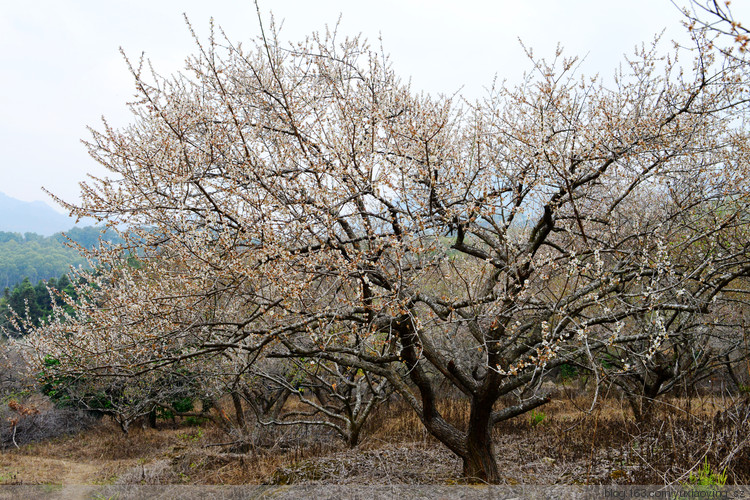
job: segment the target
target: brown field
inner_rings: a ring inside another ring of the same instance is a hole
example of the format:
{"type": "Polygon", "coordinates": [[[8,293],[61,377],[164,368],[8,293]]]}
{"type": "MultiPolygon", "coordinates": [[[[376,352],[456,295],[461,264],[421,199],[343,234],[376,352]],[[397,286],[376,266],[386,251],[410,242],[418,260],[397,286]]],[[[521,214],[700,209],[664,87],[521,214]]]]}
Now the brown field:
{"type": "MultiPolygon", "coordinates": [[[[213,424],[160,423],[157,429],[135,426],[127,436],[106,418],[80,433],[5,449],[0,455],[0,484],[108,485],[133,484],[461,484],[461,462],[428,434],[413,413],[397,402],[383,408],[369,420],[362,444],[352,451],[318,428],[255,429],[265,437],[245,453],[224,444],[229,437],[213,424]]],[[[744,484],[750,481],[750,457],[746,400],[711,397],[664,400],[651,422],[634,423],[626,405],[615,399],[599,400],[594,406],[589,398],[561,398],[536,411],[499,424],[495,432],[495,447],[505,484],[684,484],[706,461],[716,471],[723,466],[729,483],[744,484]]],[[[459,422],[466,417],[466,406],[459,401],[447,401],[442,411],[450,421],[459,422]]]]}

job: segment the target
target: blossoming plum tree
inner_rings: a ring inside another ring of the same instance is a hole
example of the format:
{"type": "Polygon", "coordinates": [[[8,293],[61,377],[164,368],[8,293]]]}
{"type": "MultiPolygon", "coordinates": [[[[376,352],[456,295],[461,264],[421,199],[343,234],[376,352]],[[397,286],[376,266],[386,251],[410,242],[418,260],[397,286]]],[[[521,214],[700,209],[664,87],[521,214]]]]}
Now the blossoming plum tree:
{"type": "Polygon", "coordinates": [[[747,242],[725,253],[710,250],[711,240],[748,225],[748,135],[743,125],[748,94],[743,64],[717,50],[703,30],[693,29],[693,50],[661,55],[656,43],[638,50],[609,83],[576,75],[576,60],[557,53],[551,62],[532,58],[532,70],[518,87],[492,87],[485,99],[472,103],[415,92],[395,75],[387,59],[358,38],[340,40],[330,31],[284,47],[273,30],[249,45],[236,45],[212,35],[187,62],[186,72],[164,79],[142,61],[131,66],[137,90],[131,126],[118,130],[104,125],[87,144],[91,153],[112,175],[83,182],[81,204],[61,203],[76,215],[98,218],[121,232],[125,244],[101,246],[87,254],[102,271],[80,289],[80,298],[26,339],[40,360],[51,354],[67,369],[97,376],[135,376],[179,362],[211,363],[279,357],[314,359],[367,372],[387,381],[420,418],[428,431],[463,460],[465,475],[490,482],[501,481],[491,437],[493,424],[545,404],[549,396],[536,390],[548,369],[608,347],[646,342],[645,357],[664,342],[664,319],[679,311],[699,314],[712,306],[704,299],[750,270],[747,242]],[[468,400],[469,416],[464,427],[446,420],[440,412],[440,384],[452,384],[468,400]],[[648,318],[650,328],[630,330],[628,318],[648,318]],[[696,216],[713,212],[715,225],[694,224],[696,216]],[[140,267],[126,265],[128,251],[137,249],[140,267]],[[497,406],[503,395],[516,395],[515,403],[497,406]]]}

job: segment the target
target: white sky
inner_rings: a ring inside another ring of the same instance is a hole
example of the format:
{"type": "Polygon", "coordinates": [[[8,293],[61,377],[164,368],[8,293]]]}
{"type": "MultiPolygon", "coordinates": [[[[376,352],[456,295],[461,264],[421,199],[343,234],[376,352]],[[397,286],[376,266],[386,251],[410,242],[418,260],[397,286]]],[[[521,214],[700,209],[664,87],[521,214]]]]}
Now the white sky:
{"type": "MultiPolygon", "coordinates": [[[[101,174],[103,169],[89,157],[79,139],[88,137],[87,125],[98,128],[102,114],[115,124],[125,124],[128,119],[125,103],[133,96],[132,82],[117,48],[121,47],[135,60],[144,50],[162,75],[180,70],[184,59],[195,47],[181,15],[186,13],[199,34],[206,34],[211,15],[233,41],[242,41],[259,35],[255,8],[251,0],[0,0],[0,191],[20,199],[50,201],[41,190],[41,185],[67,200],[76,201],[79,183],[88,172],[101,174]]],[[[586,56],[583,72],[609,75],[638,42],[649,41],[666,27],[666,40],[682,36],[681,15],[669,0],[278,0],[261,0],[261,10],[266,18],[271,10],[279,24],[283,19],[282,39],[295,41],[342,18],[339,32],[350,34],[363,33],[376,45],[379,33],[399,75],[411,79],[413,88],[433,93],[452,93],[460,89],[466,96],[479,97],[496,73],[500,79],[515,80],[529,67],[518,41],[519,36],[539,56],[552,56],[559,41],[570,55],[586,56]]],[[[750,19],[750,0],[737,0],[733,4],[736,19],[750,19]]]]}

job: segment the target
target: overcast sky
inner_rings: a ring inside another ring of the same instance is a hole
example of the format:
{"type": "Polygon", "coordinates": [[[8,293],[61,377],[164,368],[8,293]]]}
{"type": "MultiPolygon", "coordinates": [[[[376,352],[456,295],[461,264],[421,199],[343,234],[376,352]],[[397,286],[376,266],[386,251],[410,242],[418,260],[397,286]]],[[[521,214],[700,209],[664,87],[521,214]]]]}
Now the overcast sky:
{"type": "MultiPolygon", "coordinates": [[[[133,96],[133,87],[118,47],[135,59],[144,50],[162,75],[181,70],[184,57],[193,52],[194,45],[181,14],[186,13],[199,34],[205,34],[212,15],[232,40],[242,41],[259,35],[255,5],[249,0],[0,0],[0,191],[23,200],[49,200],[41,190],[42,185],[67,200],[77,200],[78,184],[89,173],[102,174],[102,170],[88,155],[80,140],[88,137],[87,124],[98,128],[102,114],[115,124],[128,123],[125,103],[133,96]]],[[[552,56],[559,41],[570,55],[586,56],[583,72],[610,75],[626,53],[663,30],[667,40],[682,36],[680,13],[669,0],[393,0],[363,1],[339,0],[261,0],[261,10],[266,19],[272,10],[278,24],[283,21],[282,38],[294,41],[341,18],[340,33],[353,34],[361,32],[376,43],[380,34],[397,72],[404,78],[411,78],[413,88],[433,93],[453,93],[459,90],[469,97],[479,97],[496,73],[500,79],[515,80],[529,67],[518,39],[533,48],[536,56],[552,56]]],[[[736,18],[750,20],[748,0],[734,1],[736,18]]]]}

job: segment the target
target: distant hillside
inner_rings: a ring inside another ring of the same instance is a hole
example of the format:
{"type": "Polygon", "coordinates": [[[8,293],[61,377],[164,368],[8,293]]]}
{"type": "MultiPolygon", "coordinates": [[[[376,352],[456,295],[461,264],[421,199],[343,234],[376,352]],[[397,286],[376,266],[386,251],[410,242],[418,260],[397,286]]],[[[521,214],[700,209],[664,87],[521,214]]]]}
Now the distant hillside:
{"type": "MultiPolygon", "coordinates": [[[[27,277],[33,285],[41,280],[56,278],[68,272],[71,265],[75,266],[86,264],[75,249],[66,246],[67,239],[61,233],[56,233],[48,237],[33,233],[27,232],[23,234],[16,232],[0,232],[0,292],[6,287],[13,287],[27,277]]],[[[97,244],[101,229],[97,227],[74,228],[64,231],[70,238],[84,246],[89,247],[97,244]]],[[[121,241],[113,235],[107,234],[104,239],[115,242],[121,241]]]]}
{"type": "MultiPolygon", "coordinates": [[[[56,211],[47,204],[41,201],[25,202],[0,193],[0,231],[24,233],[28,232],[46,236],[72,228],[75,224],[75,220],[56,211]]],[[[78,225],[91,225],[83,223],[78,225]]]]}

